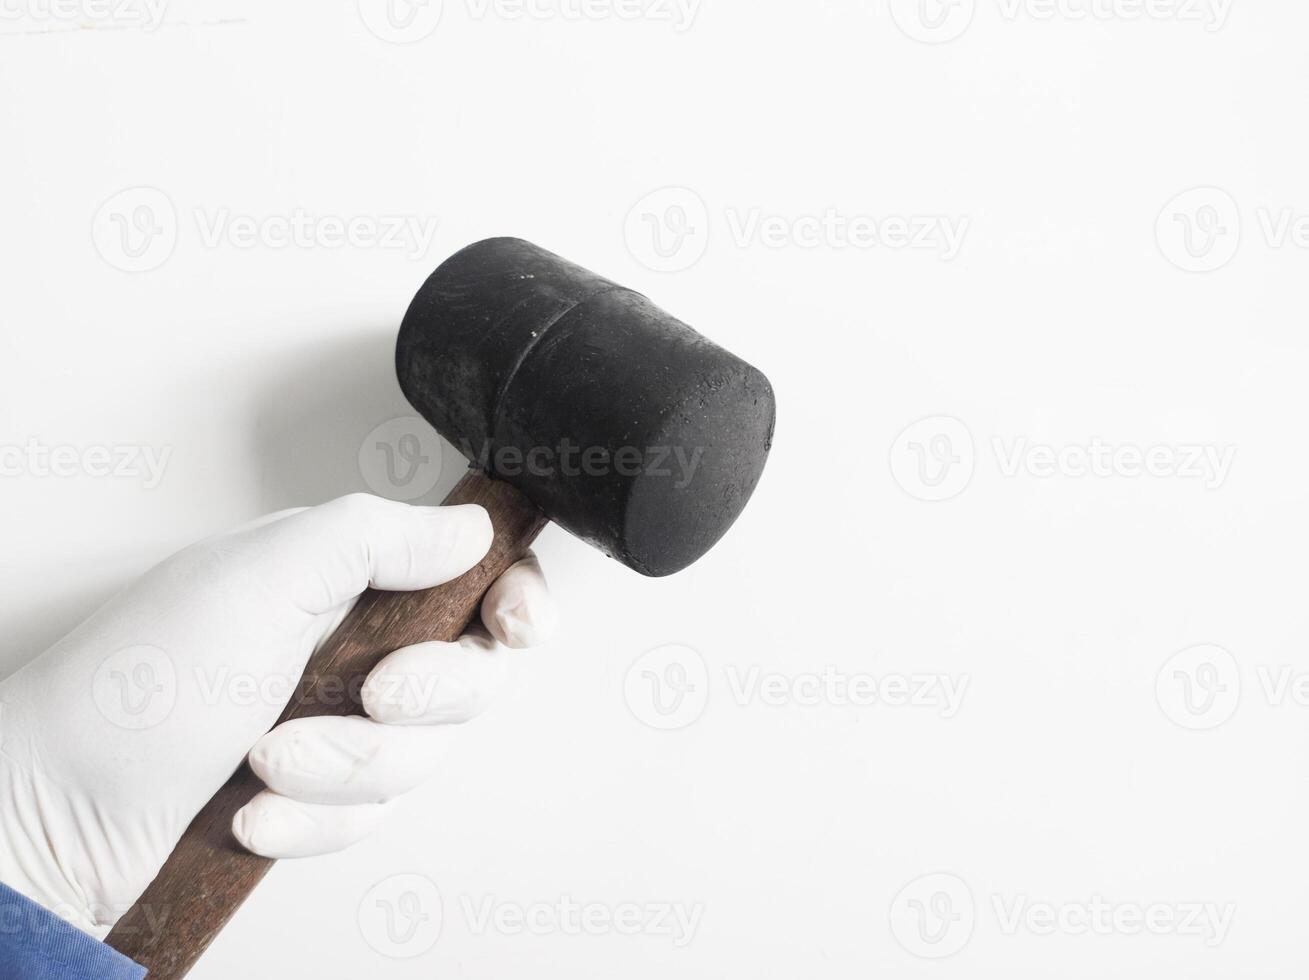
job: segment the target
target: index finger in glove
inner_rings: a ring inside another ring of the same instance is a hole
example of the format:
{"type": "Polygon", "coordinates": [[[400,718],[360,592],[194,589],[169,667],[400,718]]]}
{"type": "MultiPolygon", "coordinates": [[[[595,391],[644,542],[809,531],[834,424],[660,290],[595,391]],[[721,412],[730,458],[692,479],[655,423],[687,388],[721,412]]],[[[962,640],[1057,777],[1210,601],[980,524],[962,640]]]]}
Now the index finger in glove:
{"type": "Polygon", "coordinates": [[[333,610],[362,593],[369,586],[380,589],[410,591],[432,588],[462,575],[483,559],[492,541],[492,525],[485,509],[477,505],[427,507],[406,504],[364,494],[352,494],[256,528],[241,536],[255,555],[263,581],[310,614],[317,615],[333,610]]]}

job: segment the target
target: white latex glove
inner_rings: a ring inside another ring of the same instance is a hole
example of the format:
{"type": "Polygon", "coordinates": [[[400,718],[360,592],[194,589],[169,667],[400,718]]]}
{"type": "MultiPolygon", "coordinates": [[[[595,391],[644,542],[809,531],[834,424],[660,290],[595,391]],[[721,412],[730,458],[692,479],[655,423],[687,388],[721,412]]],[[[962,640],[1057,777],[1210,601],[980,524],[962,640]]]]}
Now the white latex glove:
{"type": "Polygon", "coordinates": [[[52,648],[0,684],[0,880],[100,938],[153,878],[191,820],[246,756],[269,787],[237,814],[232,829],[245,847],[269,857],[307,856],[337,850],[357,841],[380,822],[387,802],[432,775],[452,724],[472,718],[485,707],[503,675],[505,654],[494,640],[519,648],[541,642],[553,626],[553,609],[535,558],[514,565],[490,590],[481,608],[484,627],[454,643],[426,643],[393,652],[371,673],[362,693],[368,717],[317,717],[291,721],[269,732],[296,686],[307,660],[367,587],[415,591],[459,577],[483,558],[493,536],[487,514],[480,506],[418,507],[355,494],[312,509],[277,514],[186,549],[157,566],[52,648]]]}

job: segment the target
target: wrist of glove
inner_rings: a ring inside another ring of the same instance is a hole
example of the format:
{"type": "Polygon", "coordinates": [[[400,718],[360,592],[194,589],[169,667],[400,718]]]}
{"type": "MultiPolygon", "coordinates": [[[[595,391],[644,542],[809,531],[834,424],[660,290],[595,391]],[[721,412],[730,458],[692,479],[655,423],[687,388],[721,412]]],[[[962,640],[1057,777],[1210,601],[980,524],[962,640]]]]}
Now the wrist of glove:
{"type": "Polygon", "coordinates": [[[482,602],[480,623],[455,643],[425,643],[392,652],[372,671],[362,689],[364,716],[299,718],[272,729],[313,651],[339,624],[364,589],[417,590],[448,582],[478,564],[491,543],[491,523],[480,506],[418,507],[355,494],[318,507],[276,514],[192,546],[154,568],[53,647],[0,684],[0,880],[96,936],[103,936],[150,882],[191,820],[246,756],[267,787],[238,813],[231,828],[240,844],[268,858],[304,857],[339,850],[364,837],[384,820],[389,802],[435,775],[454,726],[483,713],[505,676],[507,652],[546,641],[556,618],[537,559],[520,561],[496,582],[482,602]]]}

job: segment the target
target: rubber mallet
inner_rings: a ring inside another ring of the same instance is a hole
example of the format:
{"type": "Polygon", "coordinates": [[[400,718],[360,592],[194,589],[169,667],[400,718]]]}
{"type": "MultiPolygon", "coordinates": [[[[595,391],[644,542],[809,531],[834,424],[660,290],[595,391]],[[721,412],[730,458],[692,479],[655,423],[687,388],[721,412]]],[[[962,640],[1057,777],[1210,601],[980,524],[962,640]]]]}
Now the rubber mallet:
{"type": "MultiPolygon", "coordinates": [[[[372,667],[394,649],[420,642],[457,639],[470,623],[487,588],[526,552],[547,521],[553,521],[643,575],[662,576],[681,570],[704,554],[735,522],[758,482],[771,445],[775,415],[773,391],[765,375],[658,308],[649,300],[523,240],[500,238],[472,244],[443,263],[419,290],[402,323],[395,357],[400,385],[409,402],[473,464],[444,503],[477,503],[488,509],[496,532],[489,554],[475,569],[447,585],[413,594],[369,590],[310,660],[296,695],[279,719],[360,712],[359,688],[372,667]]],[[[148,968],[150,980],[171,980],[184,976],[274,862],[242,850],[230,832],[232,818],[263,786],[244,764],[197,815],[153,882],[108,936],[109,944],[148,968]],[[147,928],[141,909],[166,910],[163,929],[147,928]]]]}

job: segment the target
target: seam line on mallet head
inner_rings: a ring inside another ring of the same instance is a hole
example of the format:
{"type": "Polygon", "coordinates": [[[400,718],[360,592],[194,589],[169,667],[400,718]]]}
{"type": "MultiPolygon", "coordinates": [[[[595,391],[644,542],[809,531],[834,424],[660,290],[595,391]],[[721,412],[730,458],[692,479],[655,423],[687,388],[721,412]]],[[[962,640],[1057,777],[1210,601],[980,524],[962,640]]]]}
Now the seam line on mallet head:
{"type": "MultiPolygon", "coordinates": [[[[504,401],[521,368],[554,326],[582,306],[602,296],[612,292],[636,292],[629,288],[611,282],[608,286],[599,289],[581,298],[549,319],[538,328],[531,341],[516,358],[502,383],[497,390],[493,404],[487,436],[490,446],[490,451],[487,456],[488,462],[493,461],[499,448],[496,444],[495,436],[499,429],[502,418],[502,409],[504,401]]],[[[494,477],[494,467],[487,471],[494,477]]]]}

